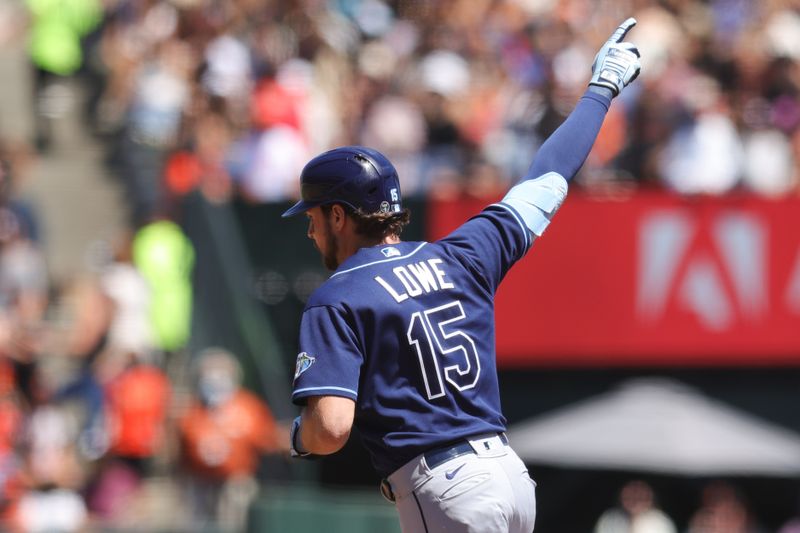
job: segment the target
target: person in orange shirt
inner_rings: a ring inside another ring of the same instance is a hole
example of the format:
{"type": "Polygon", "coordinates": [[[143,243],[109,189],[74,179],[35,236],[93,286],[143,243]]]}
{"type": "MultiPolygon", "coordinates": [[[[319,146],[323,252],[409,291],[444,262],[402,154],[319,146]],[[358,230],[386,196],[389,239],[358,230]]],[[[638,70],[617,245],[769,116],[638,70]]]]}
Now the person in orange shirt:
{"type": "MultiPolygon", "coordinates": [[[[16,386],[13,365],[4,355],[0,355],[0,527],[7,525],[13,519],[16,508],[15,504],[22,492],[19,458],[16,452],[19,442],[19,435],[24,423],[24,413],[16,386]]],[[[2,342],[0,342],[0,350],[2,350],[2,342]]]]}
{"type": "Polygon", "coordinates": [[[115,456],[137,460],[152,458],[164,442],[164,427],[170,402],[171,390],[168,378],[163,370],[151,364],[140,363],[129,367],[111,381],[107,387],[107,403],[110,431],[110,450],[115,456]]]}
{"type": "Polygon", "coordinates": [[[102,370],[95,369],[103,378],[105,431],[98,439],[106,453],[99,460],[98,467],[87,492],[87,499],[91,511],[95,516],[111,520],[121,519],[139,495],[146,478],[153,475],[168,451],[168,419],[172,395],[171,386],[164,370],[152,362],[152,354],[132,352],[108,357],[102,370]]]}
{"type": "Polygon", "coordinates": [[[274,419],[268,406],[257,395],[241,387],[241,370],[235,357],[224,349],[212,348],[200,353],[197,360],[196,395],[179,423],[184,460],[188,476],[190,497],[193,502],[197,519],[216,521],[236,529],[243,525],[247,508],[258,490],[255,476],[263,454],[287,451],[282,443],[288,441],[287,432],[274,419]]]}

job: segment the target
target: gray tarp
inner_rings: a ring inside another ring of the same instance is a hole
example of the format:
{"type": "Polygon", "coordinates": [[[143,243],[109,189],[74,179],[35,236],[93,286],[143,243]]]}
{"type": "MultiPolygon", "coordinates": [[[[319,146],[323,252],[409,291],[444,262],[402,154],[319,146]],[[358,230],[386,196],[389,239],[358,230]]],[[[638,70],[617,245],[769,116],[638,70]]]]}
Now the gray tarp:
{"type": "Polygon", "coordinates": [[[774,425],[709,398],[678,382],[662,379],[639,379],[626,382],[615,390],[515,425],[508,432],[514,448],[523,460],[530,463],[589,468],[617,469],[688,475],[746,474],[789,477],[800,474],[800,436],[789,430],[774,425]]]}

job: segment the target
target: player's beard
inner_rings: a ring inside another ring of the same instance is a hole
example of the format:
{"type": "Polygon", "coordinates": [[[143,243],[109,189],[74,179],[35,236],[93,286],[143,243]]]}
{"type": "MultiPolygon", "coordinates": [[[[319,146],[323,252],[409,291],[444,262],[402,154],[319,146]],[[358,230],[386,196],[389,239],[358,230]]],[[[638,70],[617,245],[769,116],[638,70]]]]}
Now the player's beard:
{"type": "Polygon", "coordinates": [[[325,242],[325,250],[321,251],[324,265],[328,270],[333,271],[337,269],[339,265],[338,258],[337,260],[339,246],[337,237],[333,233],[329,219],[325,218],[326,231],[325,242]]]}

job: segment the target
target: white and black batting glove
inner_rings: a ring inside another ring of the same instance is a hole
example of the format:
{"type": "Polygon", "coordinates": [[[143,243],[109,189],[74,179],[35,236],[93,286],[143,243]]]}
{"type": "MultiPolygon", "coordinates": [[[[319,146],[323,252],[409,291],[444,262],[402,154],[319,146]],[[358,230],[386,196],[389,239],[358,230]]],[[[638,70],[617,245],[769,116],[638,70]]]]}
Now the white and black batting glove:
{"type": "Polygon", "coordinates": [[[633,18],[628,18],[618,27],[596,55],[592,67],[592,78],[588,84],[609,88],[615,97],[639,75],[641,67],[639,59],[640,55],[638,49],[632,43],[622,42],[626,34],[638,22],[633,18]]]}

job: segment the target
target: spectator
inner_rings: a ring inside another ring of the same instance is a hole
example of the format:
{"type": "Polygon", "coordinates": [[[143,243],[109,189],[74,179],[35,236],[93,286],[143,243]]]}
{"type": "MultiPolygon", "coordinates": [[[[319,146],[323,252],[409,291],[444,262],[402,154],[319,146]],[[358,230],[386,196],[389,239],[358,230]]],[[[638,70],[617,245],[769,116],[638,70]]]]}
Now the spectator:
{"type": "Polygon", "coordinates": [[[23,144],[19,145],[12,143],[0,143],[0,205],[10,210],[17,218],[20,224],[19,234],[36,244],[40,244],[40,225],[37,210],[29,202],[21,200],[18,196],[18,191],[21,187],[22,177],[30,163],[31,159],[28,147],[23,144]]]}
{"type": "Polygon", "coordinates": [[[701,75],[695,75],[692,80],[692,86],[686,94],[692,96],[687,107],[691,114],[684,123],[673,135],[665,148],[661,165],[661,172],[667,186],[682,194],[725,194],[737,186],[742,173],[742,143],[731,116],[731,112],[715,80],[701,75]]]}
{"type": "Polygon", "coordinates": [[[57,100],[66,89],[58,83],[63,78],[76,73],[84,61],[82,39],[98,25],[102,17],[102,8],[98,0],[69,0],[56,3],[49,0],[26,0],[31,18],[29,49],[30,57],[33,67],[35,144],[40,151],[48,150],[51,143],[51,127],[49,120],[58,110],[57,100]]]}
{"type": "Polygon", "coordinates": [[[608,510],[601,515],[594,529],[594,533],[677,533],[677,529],[671,519],[662,511],[656,507],[652,488],[646,482],[638,481],[627,482],[620,492],[620,506],[608,510]]]}
{"type": "Polygon", "coordinates": [[[195,517],[213,523],[222,521],[224,526],[238,531],[243,527],[247,508],[257,492],[255,478],[262,454],[286,451],[288,437],[285,430],[276,424],[268,407],[259,397],[241,387],[241,369],[233,355],[223,349],[211,348],[199,354],[196,361],[196,381],[195,397],[180,421],[180,430],[189,483],[188,487],[195,517]]]}
{"type": "Polygon", "coordinates": [[[21,493],[13,503],[9,513],[12,530],[21,532],[78,531],[87,524],[88,514],[86,505],[79,492],[86,480],[86,470],[78,449],[80,430],[67,405],[56,403],[54,394],[57,381],[40,366],[35,377],[35,403],[25,425],[22,444],[22,461],[19,477],[21,493]]]}
{"type": "Polygon", "coordinates": [[[132,251],[133,263],[148,283],[151,296],[149,308],[150,312],[150,325],[155,346],[162,351],[170,352],[182,349],[188,339],[191,321],[192,293],[191,276],[194,265],[194,247],[178,225],[168,220],[157,220],[141,228],[134,237],[132,251]]]}
{"type": "MultiPolygon", "coordinates": [[[[14,368],[6,357],[5,353],[6,346],[4,340],[8,339],[7,333],[0,332],[0,509],[6,509],[17,497],[19,461],[16,452],[20,443],[19,436],[25,421],[25,412],[18,392],[15,386],[14,368]]],[[[5,327],[0,318],[0,330],[5,327]]]]}
{"type": "Polygon", "coordinates": [[[234,165],[239,171],[234,174],[239,183],[242,194],[246,199],[255,202],[272,202],[283,201],[299,197],[295,179],[308,157],[309,152],[307,142],[301,131],[300,102],[297,95],[292,93],[277,80],[264,78],[257,83],[252,96],[251,104],[252,120],[255,129],[242,138],[234,149],[234,165]]]}
{"type": "Polygon", "coordinates": [[[754,518],[750,513],[742,498],[733,486],[722,482],[710,483],[703,489],[701,507],[694,513],[689,522],[688,533],[763,533],[762,529],[756,525],[754,518]]]}
{"type": "Polygon", "coordinates": [[[164,177],[169,198],[174,205],[169,208],[169,212],[179,212],[180,199],[198,189],[208,201],[217,204],[227,202],[231,197],[233,191],[230,164],[230,153],[233,140],[233,134],[229,119],[224,113],[212,109],[201,113],[196,119],[195,127],[191,134],[190,147],[177,151],[170,155],[165,167],[164,177]]]}
{"type": "Polygon", "coordinates": [[[191,90],[189,80],[194,66],[191,48],[181,40],[166,40],[157,48],[155,57],[143,65],[136,75],[132,102],[129,111],[129,117],[123,138],[121,150],[121,170],[132,205],[132,223],[137,226],[151,221],[156,214],[161,212],[165,201],[161,184],[164,163],[169,149],[177,142],[183,109],[187,106],[191,90]]]}
{"type": "Polygon", "coordinates": [[[25,233],[26,225],[16,210],[11,205],[0,205],[0,306],[11,309],[20,322],[18,326],[21,330],[35,328],[45,312],[48,300],[48,274],[43,254],[38,245],[25,233]]]}
{"type": "Polygon", "coordinates": [[[70,323],[65,339],[61,339],[63,352],[49,357],[39,357],[36,370],[48,379],[46,390],[52,388],[52,401],[57,404],[71,406],[72,420],[77,423],[76,448],[82,459],[94,462],[108,450],[108,439],[105,423],[105,406],[103,389],[95,371],[98,360],[102,358],[108,346],[108,334],[114,311],[112,302],[102,290],[98,280],[91,278],[76,280],[67,290],[62,302],[67,311],[70,323]]]}
{"type": "Polygon", "coordinates": [[[170,404],[171,387],[166,375],[161,369],[149,362],[143,354],[129,353],[129,366],[105,384],[109,445],[109,458],[91,492],[90,502],[95,513],[104,518],[118,518],[125,513],[130,502],[136,495],[144,478],[153,473],[153,461],[165,448],[167,415],[170,404]]]}
{"type": "Polygon", "coordinates": [[[141,474],[145,466],[140,463],[152,458],[162,448],[165,435],[165,424],[170,398],[170,385],[167,377],[161,369],[146,360],[141,354],[132,354],[130,365],[107,384],[110,436],[110,451],[119,458],[126,460],[141,474]]]}
{"type": "MultiPolygon", "coordinates": [[[[99,280],[103,292],[110,300],[113,305],[113,312],[108,331],[108,360],[103,363],[107,368],[112,361],[122,358],[121,364],[114,364],[108,373],[114,375],[124,366],[130,354],[147,354],[155,351],[155,340],[150,318],[152,297],[150,287],[146,279],[133,263],[132,252],[132,235],[126,234],[121,237],[114,254],[113,261],[104,267],[99,280]]],[[[101,380],[108,381],[101,368],[101,380]]]]}

